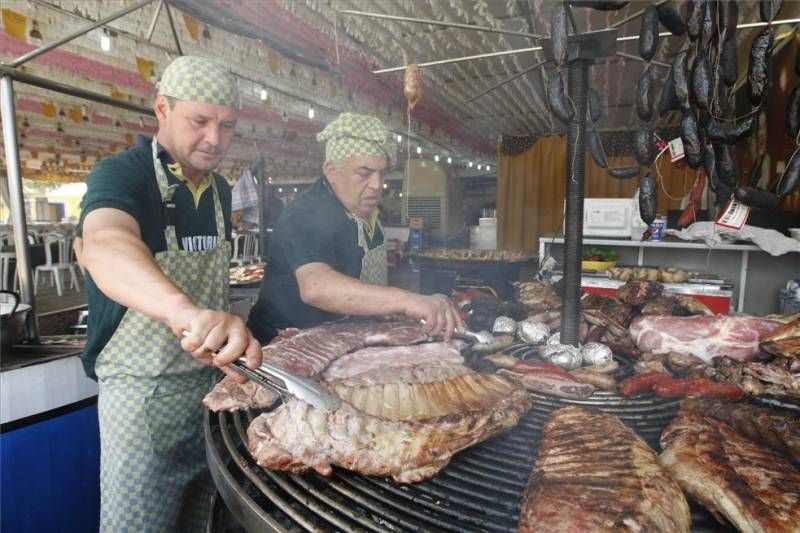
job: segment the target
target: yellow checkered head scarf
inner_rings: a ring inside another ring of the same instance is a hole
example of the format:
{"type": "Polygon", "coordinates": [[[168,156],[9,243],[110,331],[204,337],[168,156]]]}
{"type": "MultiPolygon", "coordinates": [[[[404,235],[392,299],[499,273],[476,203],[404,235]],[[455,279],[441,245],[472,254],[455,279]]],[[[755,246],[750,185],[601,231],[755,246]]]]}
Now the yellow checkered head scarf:
{"type": "Polygon", "coordinates": [[[370,116],[351,113],[342,113],[321,132],[317,136],[317,141],[326,143],[326,161],[340,161],[353,156],[373,155],[385,157],[390,165],[395,158],[397,147],[388,130],[378,118],[370,116]]]}
{"type": "Polygon", "coordinates": [[[206,58],[195,56],[183,56],[177,58],[168,65],[157,85],[158,94],[167,96],[186,101],[208,103],[230,107],[236,109],[240,109],[240,96],[237,81],[231,72],[223,65],[217,62],[206,58]]]}

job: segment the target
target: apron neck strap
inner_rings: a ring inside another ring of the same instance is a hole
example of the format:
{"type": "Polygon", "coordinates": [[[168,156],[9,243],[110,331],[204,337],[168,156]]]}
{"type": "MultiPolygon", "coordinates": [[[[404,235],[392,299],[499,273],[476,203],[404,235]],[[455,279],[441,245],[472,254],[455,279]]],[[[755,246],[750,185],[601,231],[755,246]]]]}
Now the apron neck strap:
{"type": "MultiPolygon", "coordinates": [[[[154,136],[151,143],[152,149],[152,155],[154,168],[163,204],[165,209],[175,209],[172,197],[178,185],[170,185],[162,162],[158,156],[158,143],[156,137],[154,136]]],[[[212,173],[211,181],[211,185],[213,193],[213,200],[217,233],[217,247],[219,247],[226,237],[224,217],[216,181],[212,173]]],[[[168,251],[176,251],[180,249],[177,239],[174,223],[168,217],[167,224],[165,228],[165,236],[168,251]]]]}

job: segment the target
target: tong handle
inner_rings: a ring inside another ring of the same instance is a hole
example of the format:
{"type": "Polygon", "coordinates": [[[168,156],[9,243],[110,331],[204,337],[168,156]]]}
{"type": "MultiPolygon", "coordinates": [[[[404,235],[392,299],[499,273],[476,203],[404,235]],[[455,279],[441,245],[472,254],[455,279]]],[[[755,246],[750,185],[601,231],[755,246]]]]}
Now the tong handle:
{"type": "MultiPolygon", "coordinates": [[[[284,383],[280,383],[268,373],[258,369],[254,370],[246,366],[246,357],[241,357],[237,360],[232,362],[228,366],[237,372],[252,380],[259,385],[269,389],[279,394],[285,402],[291,395],[284,383]]],[[[191,335],[189,331],[184,330],[181,334],[185,337],[191,335]]]]}
{"type": "Polygon", "coordinates": [[[239,373],[263,387],[268,388],[279,394],[285,402],[291,395],[287,388],[283,384],[272,378],[269,374],[265,373],[259,369],[251,369],[246,366],[244,357],[232,362],[229,366],[239,373]]]}

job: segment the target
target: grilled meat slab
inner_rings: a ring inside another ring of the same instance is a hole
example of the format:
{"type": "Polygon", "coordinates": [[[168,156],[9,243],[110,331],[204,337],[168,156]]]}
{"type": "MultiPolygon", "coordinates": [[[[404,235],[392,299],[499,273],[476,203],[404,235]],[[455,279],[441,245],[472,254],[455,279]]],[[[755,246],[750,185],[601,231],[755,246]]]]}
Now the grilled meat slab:
{"type": "Polygon", "coordinates": [[[581,298],[581,310],[595,309],[626,327],[635,314],[634,307],[616,298],[600,294],[588,293],[581,298]]]}
{"type": "Polygon", "coordinates": [[[365,372],[360,373],[354,376],[324,382],[330,387],[349,387],[353,388],[362,387],[374,387],[393,384],[419,385],[445,381],[466,374],[472,374],[472,370],[460,364],[443,361],[428,361],[413,366],[395,367],[387,365],[365,372]]]}
{"type": "Polygon", "coordinates": [[[630,327],[630,332],[637,346],[642,352],[665,353],[673,351],[678,353],[697,356],[709,364],[714,357],[725,355],[738,360],[746,361],[751,359],[759,352],[759,339],[781,325],[777,322],[757,317],[717,315],[710,316],[673,317],[669,316],[643,316],[634,320],[630,327]]]}
{"type": "Polygon", "coordinates": [[[332,362],[323,372],[322,378],[328,381],[339,380],[356,376],[361,373],[370,372],[378,368],[390,367],[394,369],[413,366],[423,363],[432,361],[447,363],[461,364],[464,360],[460,354],[466,343],[456,340],[445,342],[428,343],[410,346],[371,347],[361,349],[343,356],[332,362]]]}
{"type": "Polygon", "coordinates": [[[230,411],[265,408],[270,406],[278,400],[279,395],[250,381],[241,384],[226,376],[204,397],[203,404],[212,411],[230,411]]]}
{"type": "Polygon", "coordinates": [[[774,452],[747,439],[723,422],[682,410],[663,433],[661,439],[663,451],[658,459],[685,492],[700,502],[712,512],[723,516],[742,532],[800,532],[800,473],[787,461],[774,452]]]}
{"type": "Polygon", "coordinates": [[[649,531],[678,532],[689,531],[690,517],[688,505],[679,487],[658,464],[656,456],[646,443],[616,417],[575,406],[568,406],[555,411],[545,426],[536,463],[523,498],[519,532],[585,532],[649,531]]]}
{"type": "Polygon", "coordinates": [[[796,464],[800,465],[800,419],[773,409],[763,408],[745,404],[699,399],[686,399],[681,404],[682,409],[717,419],[726,423],[751,440],[767,446],[789,458],[796,464]]]}
{"type": "Polygon", "coordinates": [[[704,374],[717,380],[736,384],[743,388],[747,393],[754,396],[769,395],[779,398],[794,400],[800,399],[800,375],[793,365],[793,360],[776,360],[768,363],[744,362],[727,357],[716,357],[714,361],[714,367],[708,367],[701,370],[704,374]]]}
{"type": "Polygon", "coordinates": [[[782,326],[760,340],[762,350],[777,356],[788,357],[800,357],[800,318],[793,321],[782,326]]]}
{"type": "Polygon", "coordinates": [[[423,384],[402,382],[402,375],[397,383],[362,387],[334,386],[333,391],[343,396],[342,406],[334,411],[319,410],[293,398],[273,411],[255,418],[248,429],[248,448],[258,464],[266,468],[301,473],[311,468],[323,475],[331,475],[333,464],[368,475],[389,476],[401,483],[418,482],[431,477],[444,468],[455,453],[516,425],[523,413],[530,408],[531,400],[524,389],[498,376],[467,372],[451,379],[423,384]],[[355,404],[375,414],[355,408],[355,404]]]}
{"type": "Polygon", "coordinates": [[[319,373],[333,361],[343,355],[366,346],[402,346],[414,344],[429,339],[421,323],[395,321],[393,322],[339,322],[327,324],[303,330],[287,330],[272,343],[262,348],[264,361],[298,375],[313,376],[319,373]]]}

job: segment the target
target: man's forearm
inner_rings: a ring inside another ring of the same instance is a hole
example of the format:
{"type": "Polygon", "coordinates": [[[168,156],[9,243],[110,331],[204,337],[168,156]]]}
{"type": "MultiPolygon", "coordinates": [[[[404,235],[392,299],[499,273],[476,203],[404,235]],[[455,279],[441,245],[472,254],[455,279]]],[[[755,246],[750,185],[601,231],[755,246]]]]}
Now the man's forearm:
{"type": "Polygon", "coordinates": [[[412,294],[407,291],[397,288],[366,283],[326,267],[320,267],[311,272],[300,273],[298,277],[302,278],[305,274],[305,279],[299,280],[301,288],[301,296],[304,302],[314,307],[337,314],[364,316],[398,314],[403,313],[405,309],[405,301],[412,294]]]}
{"type": "Polygon", "coordinates": [[[83,263],[102,292],[115,301],[127,307],[134,309],[155,320],[166,321],[180,310],[193,305],[190,299],[173,283],[164,274],[158,266],[144,242],[129,232],[113,228],[97,230],[85,239],[82,257],[83,263]]]}

